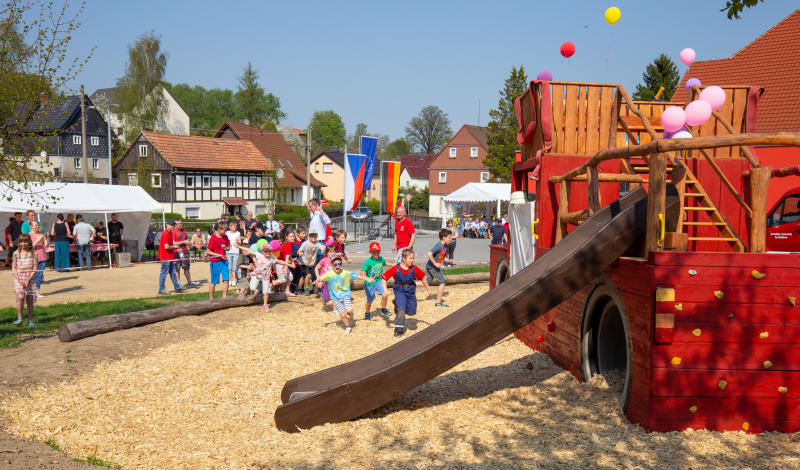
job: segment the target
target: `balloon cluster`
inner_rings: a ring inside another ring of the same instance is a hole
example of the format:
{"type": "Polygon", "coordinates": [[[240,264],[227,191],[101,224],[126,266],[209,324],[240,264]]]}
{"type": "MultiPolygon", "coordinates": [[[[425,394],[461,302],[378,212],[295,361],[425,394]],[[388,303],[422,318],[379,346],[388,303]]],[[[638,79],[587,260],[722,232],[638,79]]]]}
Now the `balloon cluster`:
{"type": "MultiPolygon", "coordinates": [[[[662,125],[665,131],[665,138],[678,138],[693,137],[684,126],[699,126],[706,122],[711,116],[713,112],[719,110],[724,104],[726,100],[726,95],[724,90],[718,86],[709,86],[703,90],[697,100],[693,101],[687,105],[685,109],[674,106],[667,108],[662,115],[661,120],[662,125]]],[[[699,85],[699,79],[696,84],[699,85]]]]}
{"type": "MultiPolygon", "coordinates": [[[[620,20],[621,16],[621,10],[617,7],[610,7],[604,11],[604,15],[605,21],[610,25],[614,25],[620,20]]],[[[576,47],[574,43],[570,41],[567,41],[562,44],[560,48],[560,52],[563,57],[568,58],[572,56],[576,52],[576,47]]]]}

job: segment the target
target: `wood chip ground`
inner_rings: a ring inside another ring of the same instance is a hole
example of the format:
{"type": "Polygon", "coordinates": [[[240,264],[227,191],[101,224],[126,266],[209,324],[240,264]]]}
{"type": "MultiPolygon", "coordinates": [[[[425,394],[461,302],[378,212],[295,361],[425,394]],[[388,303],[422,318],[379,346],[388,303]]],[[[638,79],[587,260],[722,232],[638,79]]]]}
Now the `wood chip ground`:
{"type": "MultiPolygon", "coordinates": [[[[272,422],[282,386],[290,378],[368,355],[395,342],[387,319],[360,320],[352,334],[346,336],[332,313],[323,311],[315,298],[305,298],[274,306],[271,313],[234,323],[224,330],[211,330],[201,338],[160,347],[146,356],[100,363],[91,371],[68,381],[38,386],[6,398],[2,404],[11,433],[28,438],[52,439],[71,456],[93,455],[126,468],[491,468],[724,468],[751,469],[800,467],[800,435],[771,433],[756,435],[695,431],[650,434],[625,420],[613,393],[601,377],[582,384],[554,365],[547,355],[535,353],[511,336],[425,385],[356,421],[322,426],[296,434],[279,433],[272,422]]],[[[432,299],[421,301],[419,314],[409,322],[412,335],[488,290],[485,284],[449,288],[448,309],[434,308],[432,299]]],[[[363,318],[364,294],[356,293],[356,318],[363,318]]]]}

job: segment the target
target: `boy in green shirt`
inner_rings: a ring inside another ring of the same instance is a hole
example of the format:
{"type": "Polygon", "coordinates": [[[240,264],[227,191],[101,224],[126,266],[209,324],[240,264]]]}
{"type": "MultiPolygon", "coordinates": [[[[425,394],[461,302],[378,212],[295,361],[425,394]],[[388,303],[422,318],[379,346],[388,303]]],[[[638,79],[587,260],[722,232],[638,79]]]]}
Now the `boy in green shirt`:
{"type": "Polygon", "coordinates": [[[388,295],[384,290],[380,279],[383,272],[383,267],[388,265],[385,260],[381,255],[381,245],[377,242],[372,242],[369,246],[371,257],[365,260],[360,272],[363,276],[373,278],[373,282],[365,282],[364,287],[366,295],[365,316],[365,320],[370,320],[372,303],[377,294],[381,296],[381,308],[380,312],[384,315],[389,315],[389,311],[386,307],[387,305],[388,295]]]}

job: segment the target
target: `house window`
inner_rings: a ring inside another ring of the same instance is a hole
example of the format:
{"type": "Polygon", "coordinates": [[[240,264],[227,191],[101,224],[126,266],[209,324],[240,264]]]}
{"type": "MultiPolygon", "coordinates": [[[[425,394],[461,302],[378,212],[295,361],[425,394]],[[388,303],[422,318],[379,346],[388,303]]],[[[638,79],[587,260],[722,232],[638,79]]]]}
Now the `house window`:
{"type": "Polygon", "coordinates": [[[142,157],[146,157],[147,155],[147,145],[143,144],[141,144],[138,146],[139,152],[139,156],[142,157]]]}
{"type": "Polygon", "coordinates": [[[446,181],[447,173],[444,171],[440,171],[439,173],[438,182],[441,183],[446,183],[446,181]]]}
{"type": "Polygon", "coordinates": [[[483,183],[487,182],[489,179],[489,172],[481,172],[480,175],[480,182],[483,183]]]}
{"type": "Polygon", "coordinates": [[[212,177],[210,176],[203,176],[203,187],[206,188],[211,187],[212,177]]]}
{"type": "Polygon", "coordinates": [[[199,219],[200,208],[198,207],[186,207],[185,210],[185,217],[188,219],[199,219]]]}
{"type": "Polygon", "coordinates": [[[99,137],[95,136],[91,136],[93,137],[90,137],[90,144],[93,146],[99,146],[99,137]]]}
{"type": "Polygon", "coordinates": [[[333,173],[333,164],[331,163],[323,163],[323,173],[333,173]]]}
{"type": "Polygon", "coordinates": [[[194,187],[196,183],[196,176],[188,176],[188,174],[185,178],[186,183],[186,187],[194,187]]]}
{"type": "Polygon", "coordinates": [[[79,157],[73,159],[75,169],[80,169],[81,167],[81,158],[79,157]]]}
{"type": "Polygon", "coordinates": [[[96,170],[99,169],[100,165],[99,164],[99,159],[95,159],[97,158],[93,159],[92,160],[92,168],[96,170]]]}
{"type": "Polygon", "coordinates": [[[73,144],[76,145],[81,145],[82,141],[82,137],[79,135],[74,135],[72,136],[73,144]]]}
{"type": "Polygon", "coordinates": [[[320,167],[319,163],[315,163],[315,173],[319,173],[319,169],[320,167]]]}
{"type": "Polygon", "coordinates": [[[161,186],[161,175],[158,173],[155,173],[151,174],[151,186],[154,188],[160,188],[161,186]]]}
{"type": "Polygon", "coordinates": [[[470,153],[470,157],[473,158],[477,158],[478,156],[478,147],[471,147],[470,153]]]}
{"type": "Polygon", "coordinates": [[[258,186],[258,180],[256,176],[249,176],[249,182],[248,187],[253,188],[259,187],[258,186]]]}
{"type": "Polygon", "coordinates": [[[136,173],[129,173],[128,176],[128,185],[133,186],[139,185],[138,184],[138,178],[136,173]]]}
{"type": "Polygon", "coordinates": [[[455,147],[450,147],[449,150],[449,158],[456,158],[457,150],[455,147]]]}
{"type": "Polygon", "coordinates": [[[237,183],[237,180],[235,176],[229,176],[228,179],[228,187],[236,187],[237,183]]]}

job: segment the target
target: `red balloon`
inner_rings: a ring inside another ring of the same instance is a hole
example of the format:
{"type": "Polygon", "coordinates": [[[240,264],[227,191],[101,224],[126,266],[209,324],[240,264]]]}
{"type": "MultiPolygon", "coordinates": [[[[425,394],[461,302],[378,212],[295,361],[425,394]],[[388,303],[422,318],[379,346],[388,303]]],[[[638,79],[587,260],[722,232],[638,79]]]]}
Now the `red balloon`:
{"type": "Polygon", "coordinates": [[[560,50],[562,56],[568,58],[572,56],[575,52],[576,48],[574,43],[570,41],[569,41],[562,43],[560,50]]]}

